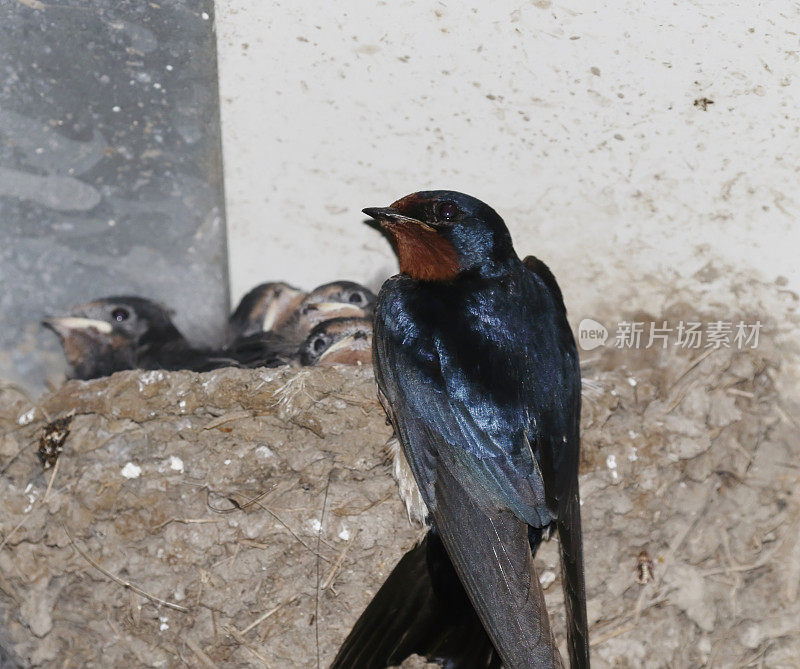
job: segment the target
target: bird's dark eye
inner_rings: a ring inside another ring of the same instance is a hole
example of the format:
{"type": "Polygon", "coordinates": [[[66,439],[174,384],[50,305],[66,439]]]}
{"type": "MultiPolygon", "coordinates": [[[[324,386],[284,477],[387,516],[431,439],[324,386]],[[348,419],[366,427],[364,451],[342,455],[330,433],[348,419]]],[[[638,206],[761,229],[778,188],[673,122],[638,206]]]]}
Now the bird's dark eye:
{"type": "Polygon", "coordinates": [[[437,207],[436,213],[438,218],[441,220],[448,221],[453,220],[459,214],[459,208],[453,202],[442,202],[437,207]]]}
{"type": "Polygon", "coordinates": [[[128,319],[130,315],[127,309],[120,307],[113,309],[111,316],[115,321],[120,322],[124,321],[128,319]]]}
{"type": "Polygon", "coordinates": [[[312,342],[312,346],[315,353],[319,353],[325,348],[326,344],[324,338],[318,337],[312,342]]]}
{"type": "Polygon", "coordinates": [[[355,304],[359,304],[363,302],[363,296],[359,293],[352,293],[349,298],[349,302],[355,304]]]}

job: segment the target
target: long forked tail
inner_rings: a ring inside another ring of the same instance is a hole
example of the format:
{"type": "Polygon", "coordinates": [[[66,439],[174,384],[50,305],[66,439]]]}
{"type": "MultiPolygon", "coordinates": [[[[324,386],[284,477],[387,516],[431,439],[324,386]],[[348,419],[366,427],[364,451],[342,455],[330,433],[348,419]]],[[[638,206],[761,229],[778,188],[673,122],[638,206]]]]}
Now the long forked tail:
{"type": "Polygon", "coordinates": [[[444,467],[438,470],[435,484],[436,500],[433,515],[445,546],[472,602],[507,669],[553,669],[562,667],[562,661],[552,633],[542,591],[534,565],[528,534],[528,525],[517,518],[511,511],[495,510],[486,513],[477,507],[471,497],[444,467]]]}
{"type": "Polygon", "coordinates": [[[417,654],[448,669],[500,669],[500,659],[468,599],[439,536],[431,530],[422,541],[404,555],[356,623],[341,647],[331,669],[376,669],[398,665],[410,655],[417,654]]]}
{"type": "Polygon", "coordinates": [[[588,669],[590,665],[589,654],[589,639],[587,619],[580,509],[577,481],[565,505],[564,510],[557,522],[560,544],[562,575],[562,583],[567,619],[568,649],[571,669],[588,669]]]}

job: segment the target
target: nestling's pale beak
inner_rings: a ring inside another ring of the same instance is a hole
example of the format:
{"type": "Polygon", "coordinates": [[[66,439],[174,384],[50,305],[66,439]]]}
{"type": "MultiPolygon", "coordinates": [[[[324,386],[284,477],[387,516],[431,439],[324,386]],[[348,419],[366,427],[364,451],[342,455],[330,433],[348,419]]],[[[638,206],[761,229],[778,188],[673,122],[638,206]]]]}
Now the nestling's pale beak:
{"type": "Polygon", "coordinates": [[[364,312],[362,308],[350,303],[340,302],[317,302],[307,305],[313,310],[317,310],[326,313],[336,311],[352,311],[358,315],[363,315],[364,312]]]}
{"type": "Polygon", "coordinates": [[[272,330],[276,322],[279,311],[277,301],[272,301],[267,308],[262,325],[262,331],[266,332],[272,330]]]}
{"type": "Polygon", "coordinates": [[[301,301],[305,294],[303,291],[284,287],[280,297],[272,300],[266,310],[262,324],[262,331],[266,332],[272,330],[286,319],[287,315],[287,311],[301,301]]]}
{"type": "Polygon", "coordinates": [[[352,344],[357,338],[353,335],[349,335],[335,343],[326,350],[320,357],[318,362],[320,362],[332,354],[336,352],[346,348],[352,344]]]}
{"type": "Polygon", "coordinates": [[[106,321],[77,317],[59,317],[57,318],[47,318],[42,321],[42,325],[52,330],[61,336],[65,336],[74,331],[79,330],[86,330],[93,329],[103,334],[111,334],[113,330],[112,325],[106,321]]]}

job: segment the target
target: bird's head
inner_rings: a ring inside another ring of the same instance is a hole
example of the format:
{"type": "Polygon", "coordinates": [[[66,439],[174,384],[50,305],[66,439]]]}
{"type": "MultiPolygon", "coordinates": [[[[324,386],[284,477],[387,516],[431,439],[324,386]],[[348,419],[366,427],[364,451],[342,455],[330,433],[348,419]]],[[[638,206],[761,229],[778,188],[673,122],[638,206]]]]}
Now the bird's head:
{"type": "Polygon", "coordinates": [[[372,333],[372,320],[363,318],[334,318],[320,323],[312,329],[309,335],[298,351],[299,362],[304,366],[326,366],[336,364],[345,364],[350,365],[371,363],[372,333]]]}
{"type": "Polygon", "coordinates": [[[64,348],[67,359],[79,378],[91,378],[100,374],[97,370],[111,365],[121,368],[133,366],[137,348],[158,342],[164,343],[182,337],[172,323],[167,309],[152,301],[143,298],[124,296],[104,298],[74,307],[67,316],[45,318],[42,324],[57,334],[64,348]]]}
{"type": "Polygon", "coordinates": [[[303,306],[310,304],[343,304],[348,305],[355,309],[361,309],[368,313],[373,309],[376,298],[375,294],[363,285],[352,281],[344,280],[339,280],[318,286],[304,300],[303,306]]]}
{"type": "Polygon", "coordinates": [[[350,281],[340,280],[319,286],[309,293],[301,303],[297,310],[298,324],[303,331],[310,332],[313,327],[322,322],[336,318],[370,318],[373,314],[376,297],[374,293],[360,284],[350,281]]]}
{"type": "Polygon", "coordinates": [[[511,237],[502,218],[490,207],[474,197],[453,191],[419,191],[399,199],[388,207],[363,209],[364,213],[376,219],[394,240],[401,271],[415,279],[431,281],[451,281],[462,271],[478,269],[487,265],[504,261],[514,255],[511,237]]]}
{"type": "Polygon", "coordinates": [[[229,323],[232,338],[248,336],[253,334],[275,330],[281,327],[297,308],[306,296],[304,292],[284,282],[268,282],[256,286],[243,297],[234,313],[230,316],[229,323]]]}

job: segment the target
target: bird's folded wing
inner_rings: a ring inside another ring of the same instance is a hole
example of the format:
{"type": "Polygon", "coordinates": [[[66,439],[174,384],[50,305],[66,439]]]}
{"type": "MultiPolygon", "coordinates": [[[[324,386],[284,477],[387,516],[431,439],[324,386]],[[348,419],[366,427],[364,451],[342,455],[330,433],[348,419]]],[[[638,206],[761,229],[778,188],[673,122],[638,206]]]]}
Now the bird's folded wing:
{"type": "MultiPolygon", "coordinates": [[[[530,526],[543,527],[553,520],[555,515],[546,507],[543,477],[526,436],[527,425],[522,421],[523,411],[517,412],[519,423],[515,424],[501,418],[492,433],[481,427],[473,409],[444,391],[445,381],[435,376],[442,372],[431,365],[423,366],[400,347],[388,343],[386,337],[377,336],[375,352],[377,382],[393,408],[395,426],[426,503],[435,504],[434,484],[436,464],[443,465],[482,509],[507,509],[530,526]]],[[[480,405],[489,406],[493,400],[488,396],[480,405]]]]}

